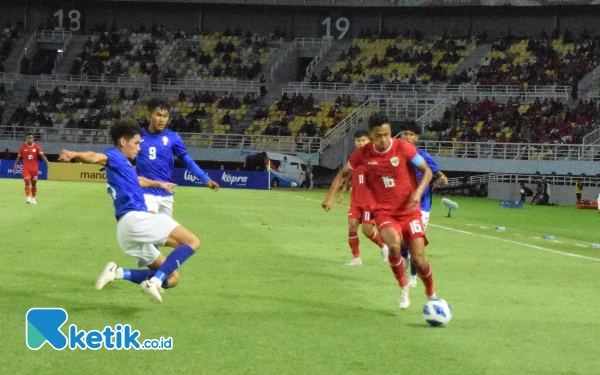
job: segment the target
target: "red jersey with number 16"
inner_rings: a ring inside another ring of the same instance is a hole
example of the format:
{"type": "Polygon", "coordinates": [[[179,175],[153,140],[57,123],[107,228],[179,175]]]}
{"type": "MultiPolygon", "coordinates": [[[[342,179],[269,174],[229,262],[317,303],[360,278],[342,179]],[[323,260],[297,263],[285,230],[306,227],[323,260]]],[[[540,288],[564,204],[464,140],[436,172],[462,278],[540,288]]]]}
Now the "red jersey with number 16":
{"type": "Polygon", "coordinates": [[[358,207],[365,209],[370,210],[374,208],[374,202],[373,195],[371,191],[367,186],[366,181],[366,168],[363,166],[359,166],[351,171],[351,182],[352,186],[351,195],[351,206],[358,207]]]}
{"type": "Polygon", "coordinates": [[[418,186],[416,170],[412,163],[413,158],[418,155],[416,148],[408,142],[392,138],[390,147],[385,152],[379,152],[375,150],[373,142],[358,149],[348,158],[348,165],[353,170],[363,165],[366,169],[366,177],[367,185],[373,194],[375,205],[374,212],[383,211],[394,216],[402,216],[410,213],[409,205],[411,196],[418,186]]]}
{"type": "Polygon", "coordinates": [[[38,166],[39,154],[44,152],[43,151],[40,145],[34,142],[31,146],[27,145],[26,143],[21,146],[18,152],[18,156],[22,157],[23,163],[23,171],[38,171],[38,166]]]}

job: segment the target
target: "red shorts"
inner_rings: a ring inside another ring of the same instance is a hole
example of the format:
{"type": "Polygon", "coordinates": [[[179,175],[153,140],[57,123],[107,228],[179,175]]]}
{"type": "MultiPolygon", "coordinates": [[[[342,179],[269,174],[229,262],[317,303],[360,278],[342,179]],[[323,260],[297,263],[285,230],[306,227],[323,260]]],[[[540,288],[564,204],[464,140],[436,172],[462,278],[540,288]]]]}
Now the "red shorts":
{"type": "Polygon", "coordinates": [[[22,178],[25,179],[33,181],[37,181],[38,179],[38,170],[27,170],[23,169],[22,174],[22,178]]]}
{"type": "Polygon", "coordinates": [[[428,243],[425,233],[424,225],[423,225],[420,212],[418,210],[410,214],[399,216],[391,215],[384,213],[378,213],[375,218],[378,232],[387,227],[392,227],[401,235],[404,242],[408,243],[417,238],[422,237],[425,239],[425,244],[428,243]]]}
{"type": "Polygon", "coordinates": [[[373,218],[372,212],[369,210],[361,207],[355,206],[352,205],[349,210],[348,218],[351,219],[358,219],[360,223],[373,224],[375,224],[375,220],[373,218]]]}

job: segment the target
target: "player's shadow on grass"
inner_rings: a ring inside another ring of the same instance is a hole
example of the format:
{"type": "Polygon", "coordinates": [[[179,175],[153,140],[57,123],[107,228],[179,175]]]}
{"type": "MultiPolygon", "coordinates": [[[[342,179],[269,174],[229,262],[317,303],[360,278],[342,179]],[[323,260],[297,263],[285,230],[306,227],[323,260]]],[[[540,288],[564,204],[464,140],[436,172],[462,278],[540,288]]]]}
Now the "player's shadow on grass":
{"type": "MultiPolygon", "coordinates": [[[[81,301],[81,295],[73,296],[73,298],[66,298],[59,296],[51,296],[46,293],[58,293],[58,290],[50,290],[36,291],[20,289],[8,289],[0,287],[0,294],[5,298],[14,298],[22,301],[26,300],[29,307],[57,307],[64,308],[68,313],[72,313],[90,311],[107,315],[113,315],[116,317],[133,317],[137,314],[144,311],[142,308],[129,305],[122,305],[109,300],[105,302],[95,302],[81,301]]],[[[90,293],[99,293],[92,288],[90,293]]],[[[60,290],[61,294],[70,291],[60,290]]],[[[76,290],[84,292],[84,288],[76,290]]]]}
{"type": "MultiPolygon", "coordinates": [[[[397,312],[394,308],[388,309],[381,309],[373,308],[366,304],[362,306],[354,304],[348,304],[325,302],[321,302],[312,300],[286,297],[281,297],[269,295],[245,294],[219,293],[219,295],[224,296],[230,301],[234,301],[238,298],[243,299],[253,299],[259,302],[260,305],[269,305],[269,302],[281,304],[291,304],[296,305],[304,309],[313,309],[316,316],[323,316],[323,310],[332,311],[331,315],[339,314],[346,316],[349,310],[358,313],[373,313],[385,316],[395,317],[397,312]]],[[[298,317],[306,317],[306,312],[301,310],[298,317]]],[[[290,315],[290,311],[286,311],[285,314],[290,315]]]]}

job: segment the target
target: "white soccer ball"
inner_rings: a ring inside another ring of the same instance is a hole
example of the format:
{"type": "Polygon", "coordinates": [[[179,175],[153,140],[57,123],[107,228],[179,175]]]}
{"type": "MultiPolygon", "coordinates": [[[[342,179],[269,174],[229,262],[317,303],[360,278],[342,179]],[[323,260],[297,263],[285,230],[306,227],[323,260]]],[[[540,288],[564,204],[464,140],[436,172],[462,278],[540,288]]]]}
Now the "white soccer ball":
{"type": "Polygon", "coordinates": [[[427,323],[434,327],[444,326],[449,323],[452,317],[452,309],[446,301],[442,299],[435,299],[427,302],[427,304],[423,308],[423,317],[427,323]]]}
{"type": "Polygon", "coordinates": [[[291,184],[290,184],[292,188],[293,188],[297,187],[297,183],[295,182],[291,182],[291,184]]]}
{"type": "Polygon", "coordinates": [[[522,195],[524,193],[524,189],[521,189],[520,192],[522,195]]]}

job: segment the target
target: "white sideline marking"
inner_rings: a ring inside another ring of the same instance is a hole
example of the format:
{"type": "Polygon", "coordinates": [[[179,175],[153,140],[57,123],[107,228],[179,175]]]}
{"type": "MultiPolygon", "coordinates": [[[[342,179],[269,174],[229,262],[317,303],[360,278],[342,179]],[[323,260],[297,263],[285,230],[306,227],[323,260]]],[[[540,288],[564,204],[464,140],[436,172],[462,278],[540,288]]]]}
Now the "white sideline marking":
{"type": "MultiPolygon", "coordinates": [[[[511,240],[491,236],[480,234],[476,235],[486,238],[518,245],[536,249],[553,253],[566,256],[595,261],[600,262],[600,258],[591,257],[550,249],[544,247],[533,245],[511,240]]],[[[473,233],[457,230],[453,228],[446,227],[430,223],[429,226],[434,226],[439,228],[448,230],[455,231],[467,234],[475,234],[473,233]]]]}
{"type": "MultiPolygon", "coordinates": [[[[565,256],[583,259],[600,262],[600,258],[591,257],[550,249],[543,247],[520,242],[496,237],[481,234],[477,234],[470,232],[452,228],[430,223],[429,222],[429,226],[431,226],[447,230],[465,234],[473,235],[477,235],[481,237],[514,244],[544,251],[565,256]]],[[[302,197],[304,196],[292,195],[295,197],[304,199],[312,201],[320,202],[322,201],[310,198],[302,197]]],[[[589,246],[576,245],[579,246],[587,248],[589,246]]],[[[540,237],[532,237],[538,239],[540,237]]],[[[347,208],[349,206],[344,206],[347,208]]]]}

